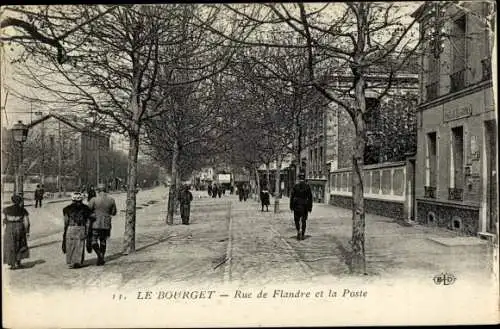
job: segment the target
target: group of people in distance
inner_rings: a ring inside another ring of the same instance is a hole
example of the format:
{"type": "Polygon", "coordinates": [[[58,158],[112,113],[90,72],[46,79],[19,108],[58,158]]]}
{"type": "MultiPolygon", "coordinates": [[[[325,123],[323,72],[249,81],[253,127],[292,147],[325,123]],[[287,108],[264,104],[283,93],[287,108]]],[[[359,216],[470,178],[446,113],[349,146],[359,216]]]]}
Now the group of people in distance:
{"type": "MultiPolygon", "coordinates": [[[[111,218],[117,214],[116,201],[108,194],[105,185],[99,185],[96,196],[92,197],[86,206],[83,202],[83,194],[79,192],[74,192],[71,197],[71,204],[62,209],[64,227],[61,248],[66,257],[66,264],[71,268],[79,268],[84,264],[85,248],[88,253],[96,252],[97,257],[97,265],[100,266],[105,264],[106,243],[111,234],[111,218]]],[[[8,265],[10,269],[22,268],[21,260],[29,258],[30,253],[27,241],[30,233],[30,223],[29,214],[24,205],[23,197],[16,194],[11,199],[13,204],[3,209],[4,240],[3,263],[8,265]]],[[[38,201],[34,205],[39,206],[38,201]]]]}

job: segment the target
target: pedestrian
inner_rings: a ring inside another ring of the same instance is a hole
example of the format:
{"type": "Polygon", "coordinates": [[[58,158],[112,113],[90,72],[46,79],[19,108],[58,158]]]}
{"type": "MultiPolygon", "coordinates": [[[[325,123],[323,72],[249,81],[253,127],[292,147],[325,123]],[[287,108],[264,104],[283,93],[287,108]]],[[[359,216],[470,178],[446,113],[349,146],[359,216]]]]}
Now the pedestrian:
{"type": "Polygon", "coordinates": [[[243,189],[243,200],[246,202],[249,195],[250,188],[249,188],[248,184],[245,183],[243,189]]]}
{"type": "Polygon", "coordinates": [[[191,203],[193,199],[193,195],[192,194],[189,190],[189,186],[185,185],[181,190],[179,194],[178,199],[180,204],[180,208],[182,223],[184,225],[189,225],[190,209],[190,203],[191,203]]]}
{"type": "Polygon", "coordinates": [[[217,186],[214,182],[212,185],[212,198],[216,198],[218,194],[217,186]]]}
{"type": "Polygon", "coordinates": [[[41,188],[40,184],[37,184],[34,194],[35,203],[35,207],[36,209],[39,205],[40,209],[42,206],[42,202],[44,194],[43,184],[41,188]]]}
{"type": "Polygon", "coordinates": [[[10,269],[16,269],[21,268],[21,260],[24,259],[29,258],[29,250],[27,242],[30,230],[30,225],[29,214],[23,205],[23,198],[19,195],[15,194],[11,198],[13,205],[4,208],[3,211],[4,238],[3,245],[3,263],[8,265],[10,269]]]}
{"type": "Polygon", "coordinates": [[[221,198],[222,194],[222,190],[223,188],[221,185],[217,184],[217,193],[219,198],[221,198]]]}
{"type": "Polygon", "coordinates": [[[64,229],[62,245],[62,251],[66,256],[66,263],[69,268],[78,268],[83,265],[86,243],[87,239],[90,239],[89,230],[93,219],[92,212],[88,206],[83,203],[84,196],[79,192],[74,192],[71,198],[73,203],[63,208],[64,224],[64,229]]]}
{"type": "Polygon", "coordinates": [[[207,188],[208,192],[208,196],[211,197],[212,195],[212,187],[209,183],[207,188]]]}
{"type": "Polygon", "coordinates": [[[269,211],[268,208],[270,204],[270,193],[266,185],[263,185],[263,186],[260,193],[260,197],[262,209],[261,208],[262,213],[264,210],[264,206],[266,207],[266,211],[269,211]]]}
{"type": "Polygon", "coordinates": [[[96,192],[93,185],[90,185],[88,190],[87,191],[87,200],[89,203],[91,199],[95,197],[96,197],[96,192]]]}
{"type": "Polygon", "coordinates": [[[312,212],[312,194],[310,186],[305,182],[305,174],[301,173],[299,176],[299,181],[293,187],[291,192],[290,201],[290,209],[294,214],[294,219],[295,225],[297,232],[297,240],[304,240],[305,236],[306,227],[306,223],[308,218],[308,213],[312,212]]]}
{"type": "Polygon", "coordinates": [[[100,184],[98,186],[98,193],[95,198],[92,198],[89,203],[90,210],[94,212],[95,220],[92,224],[91,231],[91,245],[97,256],[97,265],[100,266],[105,264],[105,256],[107,240],[110,236],[110,232],[112,227],[111,222],[112,216],[115,216],[117,212],[115,200],[110,196],[108,194],[105,186],[100,184]]]}
{"type": "Polygon", "coordinates": [[[240,203],[241,202],[242,202],[244,198],[244,193],[243,184],[240,184],[237,191],[240,203]]]}

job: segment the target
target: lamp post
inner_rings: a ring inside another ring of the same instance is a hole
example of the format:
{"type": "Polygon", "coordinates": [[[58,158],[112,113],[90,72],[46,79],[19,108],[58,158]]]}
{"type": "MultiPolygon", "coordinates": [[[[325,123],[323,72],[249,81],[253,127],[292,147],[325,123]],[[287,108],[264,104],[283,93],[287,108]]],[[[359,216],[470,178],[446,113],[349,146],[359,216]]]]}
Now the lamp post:
{"type": "Polygon", "coordinates": [[[16,188],[15,192],[19,195],[23,196],[23,187],[24,183],[23,180],[24,176],[23,163],[23,143],[27,140],[27,136],[29,128],[28,126],[22,123],[22,121],[18,121],[11,129],[14,142],[18,143],[19,147],[19,160],[16,172],[16,188]]]}

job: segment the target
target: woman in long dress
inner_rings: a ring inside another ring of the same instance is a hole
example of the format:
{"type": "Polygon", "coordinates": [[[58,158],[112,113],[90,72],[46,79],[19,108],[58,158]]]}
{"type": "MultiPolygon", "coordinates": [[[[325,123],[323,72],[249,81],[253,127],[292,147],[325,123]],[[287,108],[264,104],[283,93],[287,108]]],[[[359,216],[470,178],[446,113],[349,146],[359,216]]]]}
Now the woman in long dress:
{"type": "Polygon", "coordinates": [[[83,203],[83,195],[78,192],[72,193],[72,203],[64,208],[63,207],[64,223],[64,229],[62,245],[62,250],[66,255],[66,262],[69,268],[78,268],[83,265],[84,257],[84,253],[86,245],[86,241],[89,237],[89,230],[92,217],[92,212],[88,206],[83,203]]]}
{"type": "Polygon", "coordinates": [[[10,269],[16,269],[21,267],[21,260],[24,259],[29,258],[29,249],[27,244],[30,228],[29,214],[23,205],[23,198],[18,195],[13,195],[11,199],[14,204],[3,209],[4,241],[3,263],[8,264],[10,269]]]}

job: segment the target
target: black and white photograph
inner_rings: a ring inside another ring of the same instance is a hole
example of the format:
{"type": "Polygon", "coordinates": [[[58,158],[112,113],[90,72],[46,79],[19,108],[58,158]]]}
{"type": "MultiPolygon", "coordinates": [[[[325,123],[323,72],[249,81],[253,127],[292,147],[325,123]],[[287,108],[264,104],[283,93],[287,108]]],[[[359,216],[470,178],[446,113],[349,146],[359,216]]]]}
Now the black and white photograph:
{"type": "Polygon", "coordinates": [[[2,310],[3,328],[266,327],[499,324],[500,320],[498,220],[498,157],[496,1],[476,1],[168,3],[7,4],[0,8],[0,64],[2,261],[2,310]]]}

